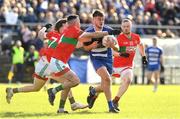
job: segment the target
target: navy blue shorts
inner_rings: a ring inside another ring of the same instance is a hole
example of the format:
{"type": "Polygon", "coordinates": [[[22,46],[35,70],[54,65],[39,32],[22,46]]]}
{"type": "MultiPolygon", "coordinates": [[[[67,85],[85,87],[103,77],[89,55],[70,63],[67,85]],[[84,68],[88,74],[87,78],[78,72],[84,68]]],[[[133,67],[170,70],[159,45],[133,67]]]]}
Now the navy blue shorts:
{"type": "Polygon", "coordinates": [[[160,66],[159,65],[157,66],[149,66],[147,67],[148,71],[151,71],[152,72],[160,70],[160,66]]]}
{"type": "Polygon", "coordinates": [[[109,61],[101,59],[97,59],[91,58],[91,59],[94,69],[95,67],[96,72],[100,67],[105,66],[107,69],[110,75],[111,75],[113,70],[112,65],[112,61],[109,61]]]}

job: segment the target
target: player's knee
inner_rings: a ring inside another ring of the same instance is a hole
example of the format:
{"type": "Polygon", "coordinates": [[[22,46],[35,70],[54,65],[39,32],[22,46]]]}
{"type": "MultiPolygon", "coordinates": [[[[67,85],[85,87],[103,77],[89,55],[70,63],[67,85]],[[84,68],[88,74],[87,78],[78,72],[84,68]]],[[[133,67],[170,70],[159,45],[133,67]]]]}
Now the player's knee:
{"type": "Polygon", "coordinates": [[[111,80],[110,77],[105,77],[102,82],[104,86],[110,85],[111,84],[111,80]]]}
{"type": "Polygon", "coordinates": [[[40,91],[41,88],[39,87],[34,87],[34,92],[36,92],[40,91]]]}
{"type": "Polygon", "coordinates": [[[125,81],[125,83],[129,85],[131,83],[131,79],[130,78],[126,78],[125,81]]]}
{"type": "Polygon", "coordinates": [[[79,85],[80,81],[81,80],[77,77],[74,77],[73,83],[75,87],[76,86],[79,85]]]}

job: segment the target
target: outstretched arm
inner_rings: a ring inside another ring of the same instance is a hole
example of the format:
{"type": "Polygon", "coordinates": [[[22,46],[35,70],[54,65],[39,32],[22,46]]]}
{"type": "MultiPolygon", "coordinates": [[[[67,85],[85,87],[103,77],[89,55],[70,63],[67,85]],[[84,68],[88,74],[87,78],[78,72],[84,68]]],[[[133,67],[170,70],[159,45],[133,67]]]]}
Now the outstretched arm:
{"type": "Polygon", "coordinates": [[[107,31],[97,31],[95,32],[85,32],[80,35],[78,39],[80,42],[86,42],[91,40],[91,38],[100,38],[109,34],[108,33],[107,31]]]}
{"type": "Polygon", "coordinates": [[[95,48],[97,48],[98,44],[98,41],[94,41],[92,44],[88,45],[83,45],[84,50],[89,51],[95,48]]]}

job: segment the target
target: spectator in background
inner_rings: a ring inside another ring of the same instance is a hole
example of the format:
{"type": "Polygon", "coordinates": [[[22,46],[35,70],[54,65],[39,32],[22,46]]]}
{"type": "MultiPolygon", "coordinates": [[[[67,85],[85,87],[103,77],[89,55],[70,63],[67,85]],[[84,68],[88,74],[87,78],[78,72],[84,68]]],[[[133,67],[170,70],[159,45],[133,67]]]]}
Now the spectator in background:
{"type": "Polygon", "coordinates": [[[64,16],[63,12],[59,11],[57,11],[55,15],[56,21],[60,19],[60,18],[64,18],[64,16]]]}
{"type": "Polygon", "coordinates": [[[33,23],[37,22],[37,17],[34,13],[34,9],[31,7],[29,7],[28,10],[27,15],[24,21],[24,22],[33,23]]]}
{"type": "Polygon", "coordinates": [[[148,62],[147,68],[148,72],[147,74],[148,84],[152,81],[152,76],[154,76],[154,80],[153,84],[154,82],[153,92],[156,92],[157,90],[159,78],[161,65],[163,65],[163,60],[162,56],[163,54],[163,50],[158,46],[157,45],[157,39],[155,36],[152,40],[153,44],[153,46],[151,46],[147,47],[146,51],[148,62]]]}
{"type": "MultiPolygon", "coordinates": [[[[143,25],[143,17],[140,15],[138,15],[136,21],[136,25],[143,25]]],[[[144,35],[145,33],[143,28],[137,28],[136,31],[136,33],[140,35],[144,35]]]]}
{"type": "MultiPolygon", "coordinates": [[[[161,23],[159,17],[157,13],[153,13],[152,15],[152,19],[150,20],[149,25],[158,25],[156,26],[161,25],[161,23]]],[[[156,34],[156,31],[158,30],[154,29],[151,29],[150,34],[156,34]]]]}
{"type": "Polygon", "coordinates": [[[165,38],[174,38],[175,36],[175,34],[169,29],[167,29],[165,33],[166,34],[165,38]]]}
{"type": "Polygon", "coordinates": [[[8,9],[10,10],[6,9],[6,11],[4,13],[5,20],[6,24],[13,25],[15,25],[17,23],[18,19],[18,9],[19,8],[15,7],[12,9],[8,9]]]}
{"type": "Polygon", "coordinates": [[[27,12],[26,8],[21,8],[19,15],[19,20],[23,21],[24,22],[27,17],[26,14],[27,16],[27,12]]]}
{"type": "Polygon", "coordinates": [[[25,62],[27,71],[32,75],[34,71],[35,65],[37,62],[39,58],[39,54],[37,50],[36,52],[35,46],[31,45],[29,49],[29,52],[26,53],[25,58],[25,62]]]}
{"type": "Polygon", "coordinates": [[[21,24],[21,32],[23,44],[24,49],[27,51],[28,51],[28,42],[31,38],[31,31],[28,26],[27,26],[23,24],[21,24]]]}
{"type": "Polygon", "coordinates": [[[45,19],[46,23],[55,23],[56,21],[54,20],[56,20],[53,15],[53,12],[49,11],[47,11],[45,19]]]}
{"type": "Polygon", "coordinates": [[[22,45],[21,41],[18,40],[18,42],[17,40],[15,46],[12,47],[12,52],[11,50],[12,56],[12,64],[14,65],[15,69],[15,80],[16,82],[20,82],[23,81],[24,75],[22,74],[24,74],[23,70],[24,58],[24,48],[20,45],[22,45]]]}
{"type": "Polygon", "coordinates": [[[46,22],[45,17],[45,13],[44,12],[40,12],[38,19],[38,23],[39,22],[43,23],[46,22]]]}

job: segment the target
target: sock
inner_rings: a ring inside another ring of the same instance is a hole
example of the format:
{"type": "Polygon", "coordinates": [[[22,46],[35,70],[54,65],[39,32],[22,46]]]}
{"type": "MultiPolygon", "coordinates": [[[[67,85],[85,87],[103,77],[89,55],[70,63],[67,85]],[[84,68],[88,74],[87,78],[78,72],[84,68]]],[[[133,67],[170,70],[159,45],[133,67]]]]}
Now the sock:
{"type": "Polygon", "coordinates": [[[18,91],[19,93],[18,88],[13,88],[12,92],[13,90],[13,93],[18,93],[18,91]]]}
{"type": "Polygon", "coordinates": [[[121,98],[117,96],[113,99],[113,102],[118,103],[119,99],[121,98]]]}
{"type": "Polygon", "coordinates": [[[64,89],[64,86],[62,84],[52,89],[52,92],[55,94],[60,91],[64,89]]]}
{"type": "Polygon", "coordinates": [[[96,93],[96,91],[94,87],[91,91],[90,89],[90,93],[93,95],[97,94],[96,93]]]}
{"type": "Polygon", "coordinates": [[[112,101],[108,101],[108,103],[109,109],[115,108],[114,107],[112,101]]]}
{"type": "Polygon", "coordinates": [[[60,99],[59,109],[64,109],[65,102],[67,101],[60,99]]]}
{"type": "Polygon", "coordinates": [[[72,98],[69,98],[70,104],[71,104],[75,103],[75,101],[74,97],[70,97],[72,98]]]}

